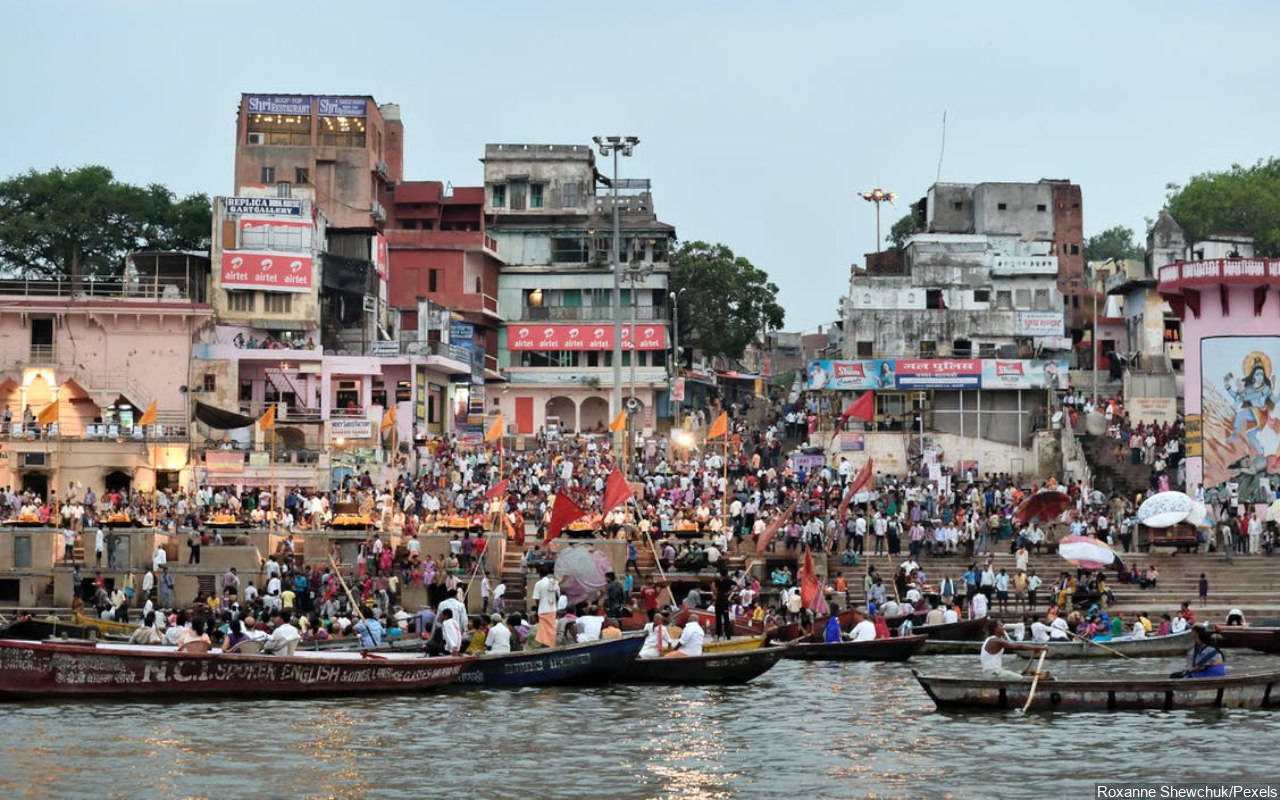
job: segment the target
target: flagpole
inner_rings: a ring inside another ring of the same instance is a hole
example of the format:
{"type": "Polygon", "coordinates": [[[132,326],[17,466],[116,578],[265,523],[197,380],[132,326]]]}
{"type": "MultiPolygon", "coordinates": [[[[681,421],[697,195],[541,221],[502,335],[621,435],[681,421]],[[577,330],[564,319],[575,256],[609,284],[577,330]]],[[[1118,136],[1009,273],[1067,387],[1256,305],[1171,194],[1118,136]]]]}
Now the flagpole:
{"type": "Polygon", "coordinates": [[[721,516],[722,530],[727,526],[727,499],[729,488],[727,480],[728,468],[728,430],[727,426],[724,435],[724,445],[723,470],[724,488],[722,494],[722,512],[721,516]]]}
{"type": "Polygon", "coordinates": [[[155,437],[151,435],[150,439],[152,459],[153,476],[152,510],[151,521],[152,527],[156,527],[157,519],[156,511],[157,507],[158,483],[158,456],[156,450],[156,444],[155,437]]]}
{"type": "Polygon", "coordinates": [[[275,533],[274,495],[275,493],[274,474],[274,470],[276,455],[276,438],[274,435],[274,417],[271,432],[271,461],[269,469],[269,513],[270,517],[269,526],[269,535],[275,533]]]}

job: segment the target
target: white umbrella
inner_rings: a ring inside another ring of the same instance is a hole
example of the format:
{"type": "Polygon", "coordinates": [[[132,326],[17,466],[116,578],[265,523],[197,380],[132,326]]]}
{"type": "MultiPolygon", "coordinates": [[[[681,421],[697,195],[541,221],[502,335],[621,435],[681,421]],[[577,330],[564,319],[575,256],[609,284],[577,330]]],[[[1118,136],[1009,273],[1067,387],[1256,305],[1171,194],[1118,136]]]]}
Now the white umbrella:
{"type": "Polygon", "coordinates": [[[1193,501],[1193,509],[1190,515],[1186,518],[1186,522],[1196,527],[1207,527],[1209,524],[1207,518],[1208,510],[1205,504],[1197,501],[1193,501]]]}
{"type": "Polygon", "coordinates": [[[1058,548],[1059,555],[1070,562],[1087,570],[1099,570],[1116,561],[1117,557],[1114,551],[1105,543],[1092,537],[1073,535],[1069,535],[1060,540],[1058,548]]]}
{"type": "Polygon", "coordinates": [[[1280,520],[1280,499],[1278,499],[1269,506],[1265,517],[1266,521],[1275,521],[1280,520]]]}
{"type": "Polygon", "coordinates": [[[1147,498],[1138,509],[1137,517],[1140,523],[1151,528],[1166,528],[1185,521],[1194,511],[1195,501],[1182,492],[1168,491],[1158,493],[1147,498]]]}

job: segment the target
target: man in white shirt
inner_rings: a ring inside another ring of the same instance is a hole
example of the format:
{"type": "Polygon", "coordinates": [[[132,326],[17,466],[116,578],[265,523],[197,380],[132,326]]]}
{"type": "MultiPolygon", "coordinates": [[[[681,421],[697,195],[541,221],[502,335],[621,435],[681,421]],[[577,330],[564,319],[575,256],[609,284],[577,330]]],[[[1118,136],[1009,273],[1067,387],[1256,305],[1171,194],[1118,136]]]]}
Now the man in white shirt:
{"type": "Polygon", "coordinates": [[[510,653],[511,631],[503,621],[501,614],[495,613],[490,616],[491,624],[485,642],[486,650],[491,653],[510,653]]]}
{"type": "Polygon", "coordinates": [[[462,599],[463,595],[462,589],[458,589],[453,596],[448,597],[440,602],[437,608],[437,614],[441,613],[446,610],[451,610],[455,622],[459,627],[460,632],[465,631],[468,617],[468,611],[462,599]]]}
{"type": "Polygon", "coordinates": [[[500,614],[505,613],[505,604],[504,597],[506,589],[505,584],[500,581],[493,587],[492,594],[494,612],[500,614]]]}
{"type": "Polygon", "coordinates": [[[161,570],[161,568],[167,564],[167,554],[162,545],[158,545],[153,556],[153,571],[158,574],[161,570]]]}
{"type": "Polygon", "coordinates": [[[702,656],[702,647],[705,634],[700,624],[691,617],[682,630],[680,638],[675,644],[673,650],[665,655],[667,657],[702,656]]]}
{"type": "Polygon", "coordinates": [[[297,628],[291,622],[291,611],[283,610],[277,613],[274,630],[261,650],[265,654],[291,655],[297,643],[300,639],[300,634],[297,628]]]}
{"type": "Polygon", "coordinates": [[[985,595],[980,592],[974,595],[970,602],[970,619],[977,619],[986,618],[988,611],[988,603],[985,595]]]}
{"type": "Polygon", "coordinates": [[[1057,640],[1068,640],[1068,636],[1069,626],[1065,619],[1060,616],[1054,619],[1050,625],[1051,630],[1049,632],[1050,639],[1057,640]]]}
{"type": "Polygon", "coordinates": [[[556,615],[560,593],[558,583],[552,574],[544,567],[540,569],[542,576],[535,585],[531,597],[537,604],[538,625],[535,641],[545,647],[551,647],[555,645],[556,637],[556,615]]]}
{"type": "Polygon", "coordinates": [[[579,643],[591,642],[599,640],[605,617],[599,615],[596,606],[591,606],[587,613],[577,619],[578,634],[575,640],[579,643]]]}
{"type": "Polygon", "coordinates": [[[645,626],[646,639],[639,653],[639,658],[656,658],[662,655],[662,651],[670,648],[671,644],[665,626],[666,620],[665,615],[660,612],[656,612],[652,621],[645,626]]]}
{"type": "Polygon", "coordinates": [[[876,639],[876,632],[874,623],[868,619],[859,611],[855,611],[853,616],[855,624],[849,635],[850,640],[855,642],[870,641],[876,639]]]}
{"type": "Polygon", "coordinates": [[[1050,640],[1051,636],[1051,627],[1045,624],[1040,620],[1036,620],[1030,625],[1031,637],[1034,642],[1046,642],[1050,640]]]}

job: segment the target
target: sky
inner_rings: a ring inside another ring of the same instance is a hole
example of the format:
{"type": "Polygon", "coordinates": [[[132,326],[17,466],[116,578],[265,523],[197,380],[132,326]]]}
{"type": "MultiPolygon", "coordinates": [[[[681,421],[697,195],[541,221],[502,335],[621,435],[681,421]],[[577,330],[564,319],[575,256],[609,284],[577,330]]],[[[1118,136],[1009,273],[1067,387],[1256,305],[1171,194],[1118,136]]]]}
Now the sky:
{"type": "Polygon", "coordinates": [[[639,135],[641,142],[621,174],[652,179],[656,211],[685,240],[721,241],[771,275],[790,330],[809,330],[833,320],[853,263],[876,248],[875,209],[857,194],[878,187],[901,196],[896,207],[883,207],[883,233],[934,182],[1021,181],[1066,177],[1081,185],[1086,236],[1120,223],[1141,232],[1166,197],[1166,183],[1275,155],[1280,109],[1270,96],[1280,69],[1273,55],[1280,3],[1084,2],[1043,5],[1025,3],[703,2],[656,0],[628,4],[589,2],[193,2],[10,0],[0,7],[0,60],[7,111],[0,119],[0,176],[56,166],[107,164],[125,182],[166,184],[178,193],[231,193],[235,116],[239,92],[363,94],[400,105],[405,126],[405,178],[479,185],[485,142],[588,143],[593,134],[639,135]],[[939,172],[943,111],[947,134],[939,172]]]}

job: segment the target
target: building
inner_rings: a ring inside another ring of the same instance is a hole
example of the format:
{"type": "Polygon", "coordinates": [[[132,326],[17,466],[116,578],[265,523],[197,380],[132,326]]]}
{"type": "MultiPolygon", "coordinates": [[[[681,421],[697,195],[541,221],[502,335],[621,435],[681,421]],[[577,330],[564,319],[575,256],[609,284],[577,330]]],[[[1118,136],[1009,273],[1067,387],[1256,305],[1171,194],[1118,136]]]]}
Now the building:
{"type": "MultiPolygon", "coordinates": [[[[614,277],[611,265],[613,190],[609,180],[597,171],[592,148],[582,145],[487,144],[484,159],[486,232],[497,242],[502,261],[497,303],[507,323],[500,332],[499,363],[510,383],[488,408],[501,410],[514,433],[533,434],[553,418],[567,431],[603,432],[619,409],[610,408],[613,380],[614,312],[613,303],[614,277]]],[[[624,285],[621,293],[623,397],[634,397],[639,406],[633,418],[646,433],[656,429],[657,415],[667,413],[668,351],[669,343],[668,254],[676,233],[673,227],[657,220],[648,179],[626,179],[617,186],[624,285]]]]}

